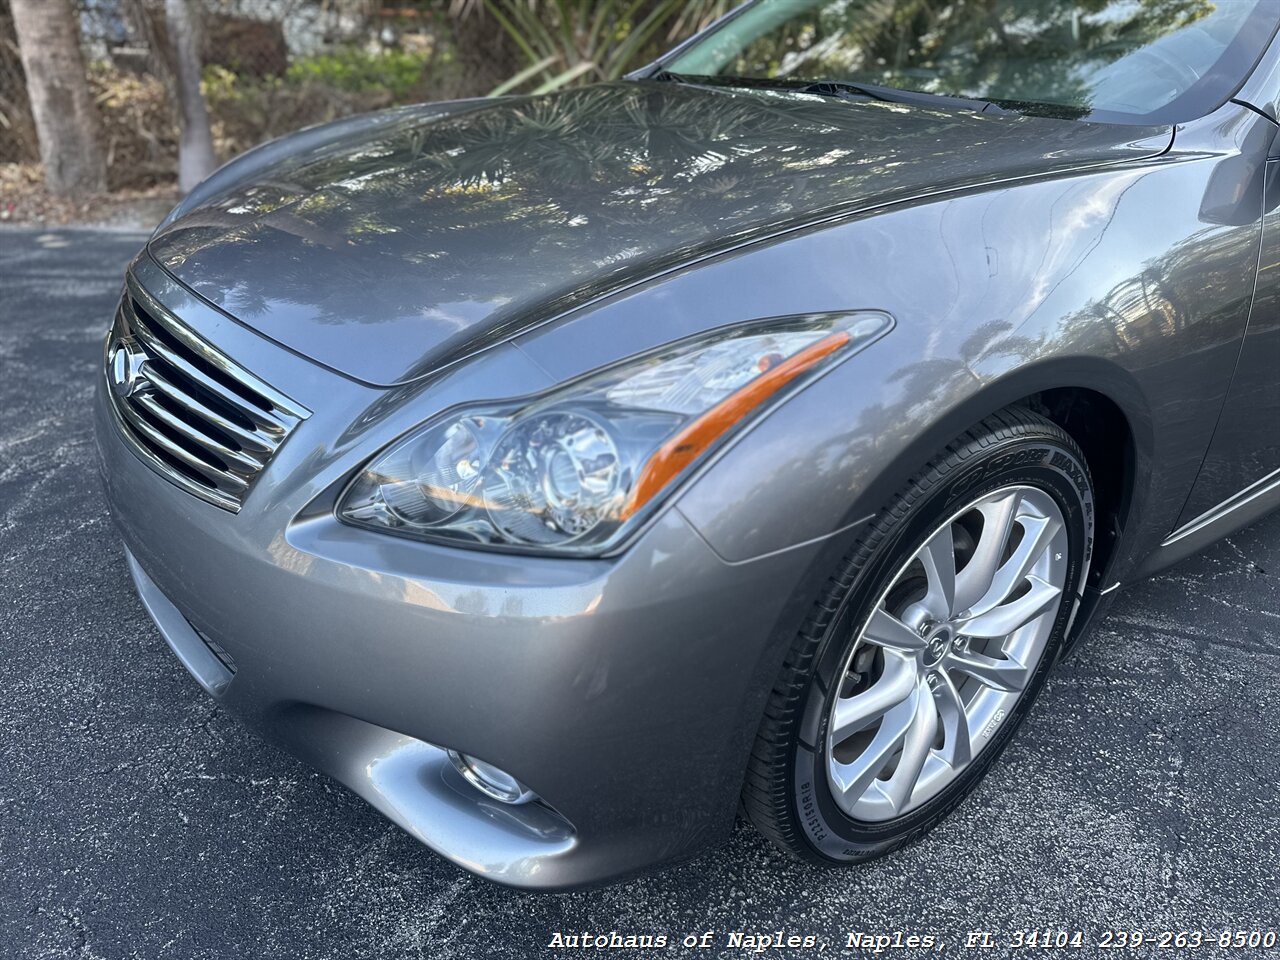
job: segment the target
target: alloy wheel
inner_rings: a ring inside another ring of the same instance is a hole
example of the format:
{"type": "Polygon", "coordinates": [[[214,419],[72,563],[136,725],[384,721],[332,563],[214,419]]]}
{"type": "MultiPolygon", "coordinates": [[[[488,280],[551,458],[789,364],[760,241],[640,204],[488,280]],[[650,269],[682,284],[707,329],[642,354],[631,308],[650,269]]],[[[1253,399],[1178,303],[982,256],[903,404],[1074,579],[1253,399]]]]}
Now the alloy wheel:
{"type": "Polygon", "coordinates": [[[1066,526],[1059,506],[1049,494],[1033,486],[1011,485],[981,496],[940,525],[902,566],[871,612],[846,659],[830,704],[825,750],[829,787],[838,806],[856,821],[882,822],[907,814],[937,795],[972,763],[1011,713],[1042,658],[1060,606],[1068,570],[1066,526]]]}

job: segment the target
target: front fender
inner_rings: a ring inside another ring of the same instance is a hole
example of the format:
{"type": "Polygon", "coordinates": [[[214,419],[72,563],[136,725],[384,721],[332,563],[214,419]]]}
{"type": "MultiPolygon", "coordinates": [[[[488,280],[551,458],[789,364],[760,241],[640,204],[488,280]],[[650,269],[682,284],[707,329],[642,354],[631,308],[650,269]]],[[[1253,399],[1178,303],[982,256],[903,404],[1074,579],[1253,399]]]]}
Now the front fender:
{"type": "Polygon", "coordinates": [[[893,333],[795,394],[744,433],[682,491],[677,506],[725,560],[740,562],[836,534],[875,512],[901,483],[954,437],[995,409],[1053,387],[1083,387],[1105,395],[1124,412],[1136,452],[1134,509],[1126,530],[1125,553],[1133,558],[1154,547],[1173,526],[1199,469],[1228,386],[1248,312],[1260,230],[1258,216],[1206,219],[1201,208],[1207,185],[1225,169],[1239,170],[1239,152],[1195,150],[1104,170],[1000,186],[897,206],[721,255],[519,337],[517,344],[557,381],[701,329],[758,317],[859,308],[886,310],[898,321],[893,333]]]}

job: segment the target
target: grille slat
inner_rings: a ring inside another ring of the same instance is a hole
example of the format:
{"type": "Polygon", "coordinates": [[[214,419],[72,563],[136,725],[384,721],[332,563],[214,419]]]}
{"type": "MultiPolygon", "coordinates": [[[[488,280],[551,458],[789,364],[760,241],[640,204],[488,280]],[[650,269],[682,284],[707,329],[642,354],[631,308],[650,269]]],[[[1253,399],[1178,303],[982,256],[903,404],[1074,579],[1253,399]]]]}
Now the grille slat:
{"type": "Polygon", "coordinates": [[[201,340],[130,277],[107,345],[106,370],[112,407],[122,433],[142,459],[165,478],[198,497],[230,511],[238,511],[248,489],[289,433],[309,412],[201,340]]]}
{"type": "MultiPolygon", "coordinates": [[[[213,453],[219,460],[238,471],[246,471],[252,475],[261,470],[264,464],[257,459],[227,445],[208,435],[165,409],[150,396],[141,395],[135,398],[135,405],[141,407],[153,422],[158,421],[171,431],[178,434],[194,444],[204,447],[213,453]]],[[[144,366],[144,372],[148,369],[144,366]]]]}
{"type": "MultiPolygon", "coordinates": [[[[241,415],[256,428],[274,433],[283,431],[285,425],[277,418],[264,413],[261,408],[256,409],[237,396],[229,392],[224,384],[205,373],[164,344],[142,323],[135,321],[135,335],[149,353],[186,379],[231,408],[231,412],[241,415]]],[[[194,403],[201,403],[193,398],[194,403]]]]}
{"type": "MultiPolygon", "coordinates": [[[[201,415],[216,428],[236,442],[241,450],[253,450],[259,453],[269,453],[273,448],[272,444],[251,431],[218,414],[210,408],[205,408],[201,415]]],[[[201,405],[198,400],[165,377],[155,367],[147,367],[147,377],[158,394],[165,396],[172,402],[181,407],[189,409],[201,405]]]]}
{"type": "Polygon", "coordinates": [[[206,479],[211,486],[224,484],[239,494],[247,488],[247,482],[212,463],[190,452],[184,447],[173,440],[143,418],[132,405],[121,405],[119,408],[129,427],[166,456],[180,462],[206,479]]]}

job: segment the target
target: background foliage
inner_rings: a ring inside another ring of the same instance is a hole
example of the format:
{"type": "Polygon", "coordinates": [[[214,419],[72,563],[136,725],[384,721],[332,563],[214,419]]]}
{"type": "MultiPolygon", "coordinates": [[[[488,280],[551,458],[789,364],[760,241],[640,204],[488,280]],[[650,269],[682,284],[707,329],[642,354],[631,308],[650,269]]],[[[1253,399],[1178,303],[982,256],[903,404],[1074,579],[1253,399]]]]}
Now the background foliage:
{"type": "MultiPolygon", "coordinates": [[[[642,64],[733,6],[731,0],[399,0],[395,4],[360,0],[190,0],[201,14],[204,31],[203,84],[217,152],[221,160],[291,130],[354,113],[404,103],[511,92],[544,91],[616,77],[642,64]]],[[[165,35],[162,0],[77,0],[91,88],[101,114],[110,188],[141,188],[171,180],[176,169],[178,118],[171,91],[173,66],[165,35]]],[[[38,152],[8,0],[0,0],[0,164],[35,164],[38,152]]]]}

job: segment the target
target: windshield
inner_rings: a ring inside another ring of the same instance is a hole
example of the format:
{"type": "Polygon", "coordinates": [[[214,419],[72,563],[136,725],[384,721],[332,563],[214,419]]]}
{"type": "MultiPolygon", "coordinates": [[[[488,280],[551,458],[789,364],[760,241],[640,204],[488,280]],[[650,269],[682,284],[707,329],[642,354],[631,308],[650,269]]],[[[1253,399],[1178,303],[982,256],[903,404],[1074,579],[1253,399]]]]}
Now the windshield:
{"type": "Polygon", "coordinates": [[[1237,90],[1275,32],[1280,3],[1272,0],[835,0],[758,0],[663,63],[671,74],[757,81],[843,81],[1027,107],[1044,106],[1044,112],[1106,122],[1163,123],[1186,121],[1216,108],[1237,90]]]}

